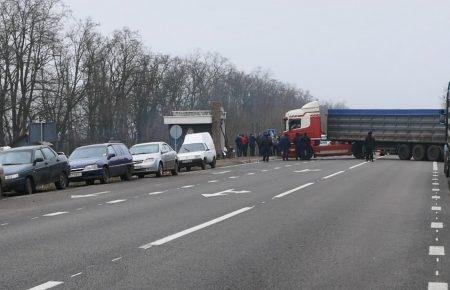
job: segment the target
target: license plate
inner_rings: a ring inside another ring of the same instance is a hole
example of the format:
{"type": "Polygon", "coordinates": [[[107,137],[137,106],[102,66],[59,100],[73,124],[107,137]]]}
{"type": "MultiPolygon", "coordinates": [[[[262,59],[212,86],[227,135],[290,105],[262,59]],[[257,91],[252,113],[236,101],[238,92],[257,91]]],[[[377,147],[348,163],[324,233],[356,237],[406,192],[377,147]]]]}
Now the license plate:
{"type": "Polygon", "coordinates": [[[70,173],[70,177],[69,175],[70,178],[77,177],[81,177],[82,175],[82,173],[80,172],[76,172],[74,173],[70,173]]]}
{"type": "Polygon", "coordinates": [[[185,163],[189,163],[192,161],[190,160],[183,160],[180,162],[185,163]]]}

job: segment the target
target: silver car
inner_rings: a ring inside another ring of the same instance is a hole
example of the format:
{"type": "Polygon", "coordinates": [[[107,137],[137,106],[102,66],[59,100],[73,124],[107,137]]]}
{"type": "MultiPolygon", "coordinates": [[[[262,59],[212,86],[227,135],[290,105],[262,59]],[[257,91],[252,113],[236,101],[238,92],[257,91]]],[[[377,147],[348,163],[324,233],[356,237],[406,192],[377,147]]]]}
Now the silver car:
{"type": "Polygon", "coordinates": [[[1,197],[3,193],[3,189],[5,185],[5,179],[4,172],[2,167],[0,167],[0,197],[1,197]]]}
{"type": "Polygon", "coordinates": [[[156,174],[157,177],[161,177],[165,171],[170,171],[174,175],[178,175],[178,164],[177,153],[167,144],[163,142],[152,142],[148,143],[143,143],[134,145],[130,149],[133,158],[134,168],[134,175],[136,175],[140,178],[142,178],[147,174],[156,174]]]}

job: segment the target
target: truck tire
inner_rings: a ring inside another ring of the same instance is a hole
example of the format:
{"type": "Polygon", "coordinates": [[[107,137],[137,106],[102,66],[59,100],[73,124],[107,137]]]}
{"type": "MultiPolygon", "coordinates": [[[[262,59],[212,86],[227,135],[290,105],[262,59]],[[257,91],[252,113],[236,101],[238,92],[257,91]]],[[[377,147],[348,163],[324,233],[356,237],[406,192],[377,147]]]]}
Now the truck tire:
{"type": "Polygon", "coordinates": [[[437,161],[441,158],[441,154],[439,146],[435,145],[430,145],[427,150],[427,159],[430,161],[437,161]]]}
{"type": "Polygon", "coordinates": [[[421,161],[425,159],[426,155],[426,150],[424,145],[420,144],[417,144],[413,146],[412,151],[412,157],[417,161],[421,161]]]}
{"type": "Polygon", "coordinates": [[[363,147],[363,143],[361,142],[356,142],[352,144],[352,153],[355,158],[359,159],[363,159],[365,156],[364,157],[363,147]]]}
{"type": "Polygon", "coordinates": [[[405,144],[400,144],[398,148],[398,155],[401,160],[410,160],[412,156],[411,151],[409,145],[405,144]]]}

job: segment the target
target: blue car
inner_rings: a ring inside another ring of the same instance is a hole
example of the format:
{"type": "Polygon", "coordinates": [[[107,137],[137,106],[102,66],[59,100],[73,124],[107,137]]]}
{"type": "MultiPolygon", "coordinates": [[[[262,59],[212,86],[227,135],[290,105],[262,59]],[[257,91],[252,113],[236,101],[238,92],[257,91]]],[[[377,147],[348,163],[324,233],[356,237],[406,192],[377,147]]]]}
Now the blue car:
{"type": "Polygon", "coordinates": [[[94,184],[96,180],[99,180],[101,184],[109,183],[112,177],[120,176],[122,180],[127,180],[131,179],[133,171],[134,170],[132,156],[127,147],[121,143],[105,143],[78,147],[73,151],[69,158],[70,171],[69,180],[72,182],[84,182],[89,185],[94,184]]]}

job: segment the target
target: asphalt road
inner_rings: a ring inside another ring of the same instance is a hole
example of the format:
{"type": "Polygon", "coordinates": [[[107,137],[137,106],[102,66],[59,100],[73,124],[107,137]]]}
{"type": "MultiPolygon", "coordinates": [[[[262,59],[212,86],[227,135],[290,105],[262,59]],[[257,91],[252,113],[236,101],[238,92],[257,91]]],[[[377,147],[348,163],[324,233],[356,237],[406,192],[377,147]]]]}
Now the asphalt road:
{"type": "Polygon", "coordinates": [[[307,162],[289,161],[275,161],[184,173],[176,177],[148,178],[126,182],[71,188],[63,191],[45,192],[28,196],[17,196],[0,200],[0,289],[141,289],[441,289],[445,289],[450,267],[446,252],[450,235],[446,229],[449,217],[449,193],[447,180],[442,173],[442,164],[427,162],[402,161],[388,157],[369,163],[350,158],[333,158],[307,162]]]}

